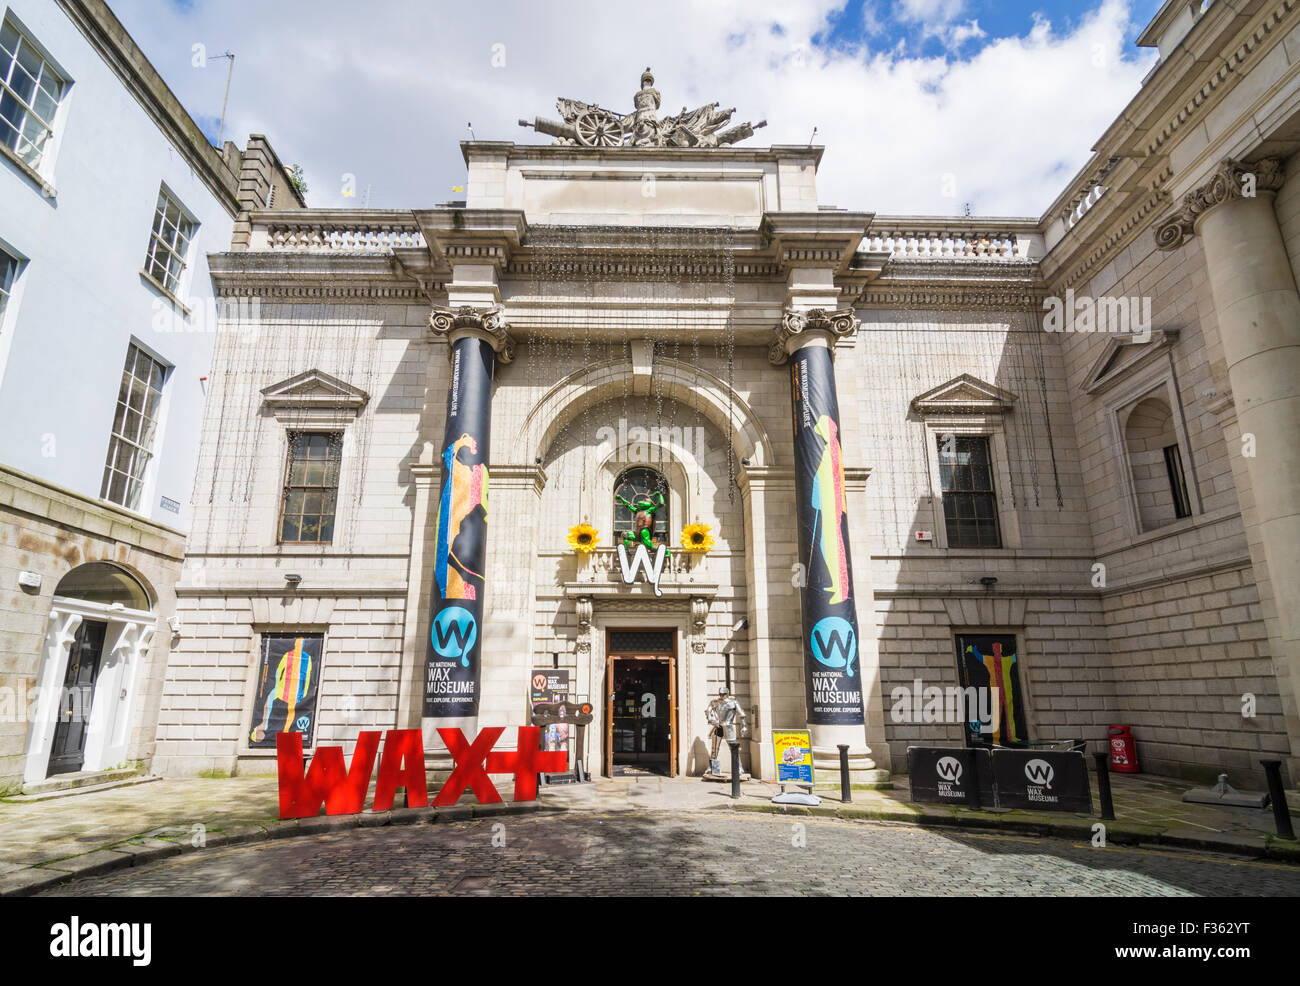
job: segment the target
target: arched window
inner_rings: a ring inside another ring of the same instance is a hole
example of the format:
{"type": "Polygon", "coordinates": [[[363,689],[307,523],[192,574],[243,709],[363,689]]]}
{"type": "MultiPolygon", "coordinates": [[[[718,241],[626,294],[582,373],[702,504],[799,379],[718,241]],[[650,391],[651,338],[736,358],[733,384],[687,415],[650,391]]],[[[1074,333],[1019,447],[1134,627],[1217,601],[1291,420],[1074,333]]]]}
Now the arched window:
{"type": "Polygon", "coordinates": [[[654,544],[667,544],[669,540],[669,487],[663,475],[653,469],[639,467],[626,470],[618,477],[614,487],[614,544],[622,543],[625,532],[630,532],[636,538],[640,529],[648,524],[654,544]],[[654,510],[635,510],[636,504],[648,502],[654,503],[654,510]]]}
{"type": "Polygon", "coordinates": [[[1125,424],[1124,434],[1142,531],[1150,531],[1191,515],[1189,495],[1182,462],[1182,457],[1169,404],[1157,397],[1149,397],[1137,405],[1130,414],[1125,424]]]}
{"type": "Polygon", "coordinates": [[[146,591],[137,580],[124,570],[112,564],[104,562],[91,562],[73,569],[62,578],[55,589],[55,595],[67,599],[75,599],[105,605],[120,604],[129,610],[148,611],[151,606],[146,591]]]}

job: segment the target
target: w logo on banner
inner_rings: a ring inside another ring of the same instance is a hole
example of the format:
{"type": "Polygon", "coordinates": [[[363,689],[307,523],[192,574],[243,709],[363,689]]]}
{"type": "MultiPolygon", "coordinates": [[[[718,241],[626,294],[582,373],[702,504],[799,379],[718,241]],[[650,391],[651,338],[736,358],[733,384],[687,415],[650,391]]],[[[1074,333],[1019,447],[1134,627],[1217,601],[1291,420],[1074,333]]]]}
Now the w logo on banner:
{"type": "Polygon", "coordinates": [[[1042,759],[1034,759],[1027,762],[1024,769],[1027,778],[1031,784],[1039,785],[1050,789],[1054,774],[1054,770],[1048,762],[1042,759]]]}
{"type": "Polygon", "coordinates": [[[435,653],[444,658],[459,658],[463,667],[469,667],[468,655],[476,642],[477,626],[475,618],[469,610],[458,606],[450,606],[440,611],[434,618],[431,635],[431,642],[435,653]]]}
{"type": "Polygon", "coordinates": [[[846,674],[850,678],[854,676],[853,663],[856,657],[856,636],[853,626],[843,618],[831,616],[823,618],[813,628],[810,640],[813,657],[824,666],[832,668],[845,668],[846,674]]]}
{"type": "Polygon", "coordinates": [[[645,573],[647,581],[652,584],[656,596],[661,596],[662,592],[658,584],[662,573],[666,556],[666,548],[663,544],[657,546],[653,565],[651,562],[648,549],[642,544],[638,544],[631,562],[628,558],[626,546],[620,542],[617,548],[623,583],[630,585],[635,582],[637,570],[642,569],[645,573]]]}
{"type": "Polygon", "coordinates": [[[956,757],[941,757],[936,763],[936,772],[941,779],[955,784],[959,783],[963,770],[961,763],[956,757]]]}

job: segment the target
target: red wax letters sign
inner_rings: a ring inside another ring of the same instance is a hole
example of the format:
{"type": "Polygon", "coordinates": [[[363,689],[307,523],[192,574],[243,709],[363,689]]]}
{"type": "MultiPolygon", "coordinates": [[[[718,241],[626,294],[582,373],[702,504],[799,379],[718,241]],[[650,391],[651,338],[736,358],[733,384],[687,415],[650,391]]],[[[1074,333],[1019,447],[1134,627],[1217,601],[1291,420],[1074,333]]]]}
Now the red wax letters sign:
{"type": "MultiPolygon", "coordinates": [[[[362,812],[380,742],[380,731],[361,731],[350,764],[345,763],[342,747],[318,747],[309,767],[304,766],[301,732],[281,732],[276,735],[281,819],[315,817],[323,806],[327,815],[355,814],[362,812]]],[[[505,727],[483,728],[471,744],[459,728],[442,728],[438,730],[454,762],[454,769],[433,800],[434,806],[452,806],[467,789],[482,803],[498,803],[503,800],[489,777],[490,773],[514,775],[514,801],[536,800],[538,772],[555,773],[567,771],[567,752],[539,751],[539,726],[517,727],[517,750],[493,751],[505,727]]],[[[419,729],[387,730],[372,806],[374,812],[392,809],[397,787],[405,788],[408,807],[428,807],[428,801],[422,735],[419,729]]]]}

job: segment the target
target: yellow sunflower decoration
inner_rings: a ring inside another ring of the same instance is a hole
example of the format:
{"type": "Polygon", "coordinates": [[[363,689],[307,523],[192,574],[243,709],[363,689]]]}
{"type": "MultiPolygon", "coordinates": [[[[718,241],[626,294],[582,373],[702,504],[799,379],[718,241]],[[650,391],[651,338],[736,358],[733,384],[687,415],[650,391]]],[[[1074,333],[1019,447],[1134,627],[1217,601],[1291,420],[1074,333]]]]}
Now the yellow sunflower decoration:
{"type": "Polygon", "coordinates": [[[707,524],[696,522],[685,526],[682,531],[681,538],[682,547],[688,552],[699,553],[706,553],[711,550],[715,543],[715,539],[710,532],[712,527],[707,524]]]}
{"type": "Polygon", "coordinates": [[[589,553],[596,547],[599,531],[587,523],[581,523],[570,527],[567,539],[570,549],[583,554],[589,553]]]}

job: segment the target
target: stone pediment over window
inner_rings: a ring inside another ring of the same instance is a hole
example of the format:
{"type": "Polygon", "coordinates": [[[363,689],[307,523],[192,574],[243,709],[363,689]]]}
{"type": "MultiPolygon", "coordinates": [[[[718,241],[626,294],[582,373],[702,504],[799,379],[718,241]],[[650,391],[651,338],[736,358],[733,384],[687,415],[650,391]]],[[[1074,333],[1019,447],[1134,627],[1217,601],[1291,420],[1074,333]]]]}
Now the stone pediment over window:
{"type": "Polygon", "coordinates": [[[963,374],[914,398],[911,403],[913,411],[924,417],[961,414],[972,415],[1002,414],[1009,412],[1018,396],[968,374],[963,374]]]}
{"type": "Polygon", "coordinates": [[[349,419],[354,418],[368,402],[370,396],[364,391],[320,370],[312,369],[262,389],[265,406],[277,417],[295,417],[309,413],[313,416],[349,419]]]}
{"type": "Polygon", "coordinates": [[[1141,366],[1147,365],[1155,355],[1166,351],[1178,338],[1178,329],[1152,330],[1149,340],[1139,341],[1132,335],[1116,335],[1108,340],[1085,377],[1081,388],[1085,393],[1094,394],[1103,392],[1141,366]]]}

